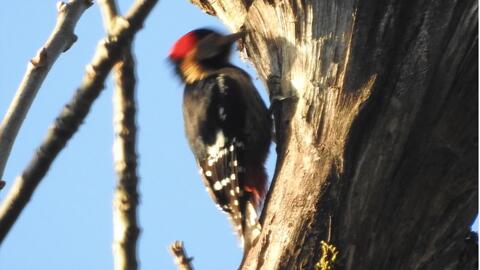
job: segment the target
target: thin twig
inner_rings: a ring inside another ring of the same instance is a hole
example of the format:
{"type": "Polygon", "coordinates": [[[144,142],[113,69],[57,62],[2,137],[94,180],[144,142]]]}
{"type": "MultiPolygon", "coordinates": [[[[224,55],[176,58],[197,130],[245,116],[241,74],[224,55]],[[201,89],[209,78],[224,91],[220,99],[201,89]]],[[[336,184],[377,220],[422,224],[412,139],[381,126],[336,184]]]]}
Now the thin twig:
{"type": "Polygon", "coordinates": [[[88,0],[73,0],[68,3],[58,2],[57,7],[58,11],[56,24],[50,36],[44,45],[40,49],[35,57],[30,60],[23,78],[9,107],[0,126],[0,179],[1,179],[14,142],[19,130],[38,91],[52,66],[61,53],[69,49],[77,38],[74,33],[74,29],[78,21],[85,10],[92,5],[92,1],[88,0]]]}
{"type": "Polygon", "coordinates": [[[93,102],[102,90],[106,77],[113,66],[120,58],[124,49],[129,46],[134,35],[141,27],[144,21],[158,0],[137,0],[128,14],[123,23],[116,23],[114,31],[110,33],[108,38],[100,43],[91,62],[87,67],[87,71],[80,86],[72,99],[64,108],[49,131],[44,141],[37,150],[28,166],[16,180],[7,196],[0,206],[0,243],[2,242],[21,212],[28,202],[35,189],[46,173],[55,158],[76,131],[86,116],[93,102]]]}
{"type": "Polygon", "coordinates": [[[193,270],[193,265],[192,267],[191,262],[194,258],[188,257],[184,248],[184,245],[182,241],[177,241],[170,246],[170,250],[175,259],[175,263],[177,264],[179,270],[193,270]]]}
{"type": "MultiPolygon", "coordinates": [[[[139,195],[137,191],[138,179],[136,170],[137,166],[137,158],[135,145],[136,141],[136,132],[135,115],[136,111],[135,94],[135,64],[131,46],[124,51],[124,55],[121,61],[114,66],[114,74],[115,88],[113,100],[114,102],[114,120],[115,138],[113,150],[116,174],[117,174],[117,185],[114,196],[113,203],[113,224],[114,230],[113,245],[114,267],[117,270],[135,270],[138,266],[136,255],[136,244],[140,230],[137,223],[137,208],[139,195]]],[[[115,0],[101,0],[99,3],[107,32],[112,29],[118,14],[115,0]]]]}

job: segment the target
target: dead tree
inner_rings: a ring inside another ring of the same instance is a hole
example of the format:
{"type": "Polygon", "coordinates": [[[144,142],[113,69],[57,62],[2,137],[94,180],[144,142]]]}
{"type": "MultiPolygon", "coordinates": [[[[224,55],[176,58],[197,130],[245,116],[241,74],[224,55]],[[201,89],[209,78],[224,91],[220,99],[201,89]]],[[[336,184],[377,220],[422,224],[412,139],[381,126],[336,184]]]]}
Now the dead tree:
{"type": "Polygon", "coordinates": [[[244,29],[249,32],[240,48],[243,55],[251,61],[268,88],[276,123],[278,161],[271,191],[262,216],[263,228],[260,238],[243,262],[242,269],[475,269],[478,262],[476,240],[469,240],[470,226],[477,214],[478,114],[478,2],[473,0],[336,1],[332,0],[281,1],[265,0],[191,0],[207,13],[217,16],[233,31],[244,29]]]}

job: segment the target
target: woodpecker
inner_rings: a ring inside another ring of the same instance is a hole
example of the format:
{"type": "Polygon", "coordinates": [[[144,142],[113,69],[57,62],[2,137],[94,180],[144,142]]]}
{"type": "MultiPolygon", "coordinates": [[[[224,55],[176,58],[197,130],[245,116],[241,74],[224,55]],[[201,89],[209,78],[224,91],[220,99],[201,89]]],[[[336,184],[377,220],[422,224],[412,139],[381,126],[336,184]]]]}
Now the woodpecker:
{"type": "Polygon", "coordinates": [[[186,136],[199,168],[200,174],[207,191],[220,209],[227,213],[245,251],[251,247],[260,233],[261,226],[258,220],[258,212],[264,201],[268,182],[264,164],[266,160],[271,140],[272,121],[267,108],[253,84],[249,75],[243,70],[229,63],[232,44],[244,35],[243,33],[223,35],[209,29],[202,28],[189,32],[176,41],[169,54],[169,58],[176,70],[177,74],[185,84],[183,100],[183,112],[186,136]]]}

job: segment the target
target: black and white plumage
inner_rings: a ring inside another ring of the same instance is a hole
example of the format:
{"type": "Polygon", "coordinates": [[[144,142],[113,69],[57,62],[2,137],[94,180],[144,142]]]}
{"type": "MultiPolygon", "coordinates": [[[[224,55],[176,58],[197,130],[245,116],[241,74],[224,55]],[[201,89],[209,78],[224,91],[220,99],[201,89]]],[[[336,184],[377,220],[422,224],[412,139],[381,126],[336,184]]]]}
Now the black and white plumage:
{"type": "Polygon", "coordinates": [[[253,244],[261,229],[258,219],[258,211],[265,197],[267,181],[264,165],[271,140],[271,119],[265,105],[247,73],[227,62],[231,45],[240,35],[223,36],[210,30],[200,29],[191,32],[182,37],[173,47],[170,57],[174,62],[178,72],[185,83],[183,106],[186,136],[200,168],[201,177],[210,195],[219,208],[228,214],[235,230],[244,244],[246,251],[253,244]]]}

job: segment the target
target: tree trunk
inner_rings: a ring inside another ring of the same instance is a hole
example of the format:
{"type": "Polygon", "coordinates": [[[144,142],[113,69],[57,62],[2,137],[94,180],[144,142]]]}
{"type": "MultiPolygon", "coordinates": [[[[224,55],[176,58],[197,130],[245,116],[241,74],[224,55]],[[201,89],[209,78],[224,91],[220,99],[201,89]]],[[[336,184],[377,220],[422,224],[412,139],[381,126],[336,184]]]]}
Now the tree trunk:
{"type": "Polygon", "coordinates": [[[477,241],[470,238],[470,226],[477,213],[478,143],[478,5],[476,0],[421,0],[383,1],[367,0],[349,1],[321,0],[287,1],[259,0],[191,0],[205,11],[220,18],[233,32],[243,28],[249,32],[240,49],[253,64],[268,87],[275,118],[278,156],[276,172],[262,217],[263,229],[259,240],[244,260],[241,269],[433,269],[477,269],[477,241]]]}

